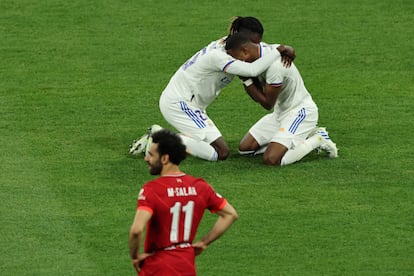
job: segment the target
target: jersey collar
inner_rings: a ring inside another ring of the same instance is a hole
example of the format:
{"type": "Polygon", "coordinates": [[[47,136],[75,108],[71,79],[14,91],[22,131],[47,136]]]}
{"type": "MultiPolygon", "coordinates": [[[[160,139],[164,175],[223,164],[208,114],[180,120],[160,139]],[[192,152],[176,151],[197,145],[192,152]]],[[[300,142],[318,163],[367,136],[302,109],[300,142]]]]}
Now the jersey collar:
{"type": "Polygon", "coordinates": [[[178,177],[183,176],[186,174],[182,172],[173,172],[171,173],[167,173],[169,174],[162,175],[162,177],[178,177]]]}

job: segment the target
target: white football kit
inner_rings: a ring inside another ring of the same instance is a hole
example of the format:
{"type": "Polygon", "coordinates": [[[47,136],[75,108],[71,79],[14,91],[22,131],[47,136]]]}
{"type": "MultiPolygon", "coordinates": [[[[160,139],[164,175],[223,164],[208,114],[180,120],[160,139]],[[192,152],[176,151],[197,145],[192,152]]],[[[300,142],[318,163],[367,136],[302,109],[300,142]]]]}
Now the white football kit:
{"type": "MultiPolygon", "coordinates": [[[[303,80],[297,68],[293,63],[289,68],[284,67],[280,57],[274,61],[268,69],[258,77],[261,81],[274,86],[283,86],[275,104],[273,113],[268,114],[263,117],[254,125],[249,130],[250,134],[255,138],[259,145],[264,146],[272,142],[276,142],[281,144],[290,149],[294,147],[306,139],[307,137],[316,127],[318,119],[318,109],[310,94],[304,85],[303,80]]],[[[270,48],[263,44],[263,56],[266,56],[270,48]]]]}
{"type": "MultiPolygon", "coordinates": [[[[248,63],[235,59],[226,53],[224,39],[220,39],[212,42],[194,55],[177,70],[162,93],[159,104],[161,112],[168,123],[175,127],[179,132],[194,139],[206,142],[210,144],[222,135],[211,119],[207,116],[206,109],[220,93],[222,88],[229,84],[233,79],[235,75],[247,77],[252,77],[257,76],[263,72],[280,57],[280,53],[272,46],[269,47],[265,57],[259,59],[252,63],[248,63]]],[[[262,51],[261,46],[258,50],[262,51]]]]}

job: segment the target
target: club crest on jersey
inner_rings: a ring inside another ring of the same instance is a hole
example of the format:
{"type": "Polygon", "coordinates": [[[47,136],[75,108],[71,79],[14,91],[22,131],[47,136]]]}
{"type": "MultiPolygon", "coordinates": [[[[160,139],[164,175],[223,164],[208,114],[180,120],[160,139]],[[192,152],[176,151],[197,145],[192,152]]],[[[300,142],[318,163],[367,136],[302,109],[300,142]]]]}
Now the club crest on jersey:
{"type": "Polygon", "coordinates": [[[193,196],[197,195],[197,191],[196,191],[195,187],[189,186],[191,187],[181,187],[169,188],[167,189],[168,197],[183,196],[193,196]]]}
{"type": "Polygon", "coordinates": [[[139,191],[138,200],[145,200],[146,198],[144,194],[142,193],[144,193],[144,189],[143,188],[139,191]]]}

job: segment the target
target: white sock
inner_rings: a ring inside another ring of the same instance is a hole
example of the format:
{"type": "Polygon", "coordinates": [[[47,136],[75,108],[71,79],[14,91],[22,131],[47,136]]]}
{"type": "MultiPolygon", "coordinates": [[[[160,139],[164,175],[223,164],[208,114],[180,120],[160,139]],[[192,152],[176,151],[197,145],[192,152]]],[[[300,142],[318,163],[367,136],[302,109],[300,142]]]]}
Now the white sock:
{"type": "Polygon", "coordinates": [[[207,142],[196,140],[187,136],[180,134],[181,140],[182,138],[183,143],[186,147],[188,153],[196,157],[210,161],[217,161],[218,159],[218,154],[215,150],[214,147],[207,143],[207,142]]]}
{"type": "Polygon", "coordinates": [[[266,146],[262,146],[253,154],[256,155],[263,154],[266,150],[268,146],[269,145],[264,145],[266,146]]]}
{"type": "Polygon", "coordinates": [[[269,145],[266,145],[261,147],[256,151],[252,150],[244,151],[240,151],[239,149],[239,153],[240,155],[249,156],[255,156],[261,154],[263,154],[266,150],[268,146],[269,145]]]}
{"type": "Polygon", "coordinates": [[[288,165],[298,161],[301,159],[313,150],[320,146],[323,142],[322,137],[318,134],[316,134],[311,137],[307,139],[293,149],[290,149],[286,152],[281,161],[281,166],[286,165],[288,165]]]}
{"type": "Polygon", "coordinates": [[[245,156],[252,156],[256,153],[255,152],[254,150],[244,151],[240,151],[239,149],[239,154],[245,156]]]}

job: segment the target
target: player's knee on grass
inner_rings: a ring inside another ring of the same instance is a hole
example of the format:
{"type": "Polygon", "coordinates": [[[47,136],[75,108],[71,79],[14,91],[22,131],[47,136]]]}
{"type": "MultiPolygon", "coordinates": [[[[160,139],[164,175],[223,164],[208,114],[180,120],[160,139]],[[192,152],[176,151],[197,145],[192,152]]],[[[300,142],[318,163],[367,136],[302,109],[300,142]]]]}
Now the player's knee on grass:
{"type": "Polygon", "coordinates": [[[238,148],[239,150],[239,152],[245,152],[253,150],[251,148],[251,147],[242,141],[242,143],[241,141],[238,148]]]}
{"type": "Polygon", "coordinates": [[[281,157],[268,155],[264,155],[263,158],[264,165],[265,164],[271,166],[280,166],[281,162],[281,157]]]}
{"type": "Polygon", "coordinates": [[[288,148],[283,145],[279,143],[273,142],[271,142],[265,152],[263,156],[263,161],[266,165],[279,166],[281,165],[281,161],[286,152],[287,152],[288,148]]]}
{"type": "Polygon", "coordinates": [[[260,146],[255,139],[250,133],[247,133],[242,139],[239,144],[239,152],[247,152],[259,150],[260,146]]]}
{"type": "Polygon", "coordinates": [[[228,158],[230,151],[230,150],[227,144],[221,136],[220,138],[219,138],[211,144],[215,149],[218,155],[218,160],[224,160],[228,158]]]}
{"type": "Polygon", "coordinates": [[[264,164],[272,166],[280,166],[282,158],[283,158],[284,152],[273,152],[268,150],[264,153],[263,158],[263,160],[264,164]]]}
{"type": "Polygon", "coordinates": [[[224,160],[228,158],[230,152],[229,148],[222,148],[224,149],[220,149],[217,151],[218,155],[218,160],[224,160]]]}

